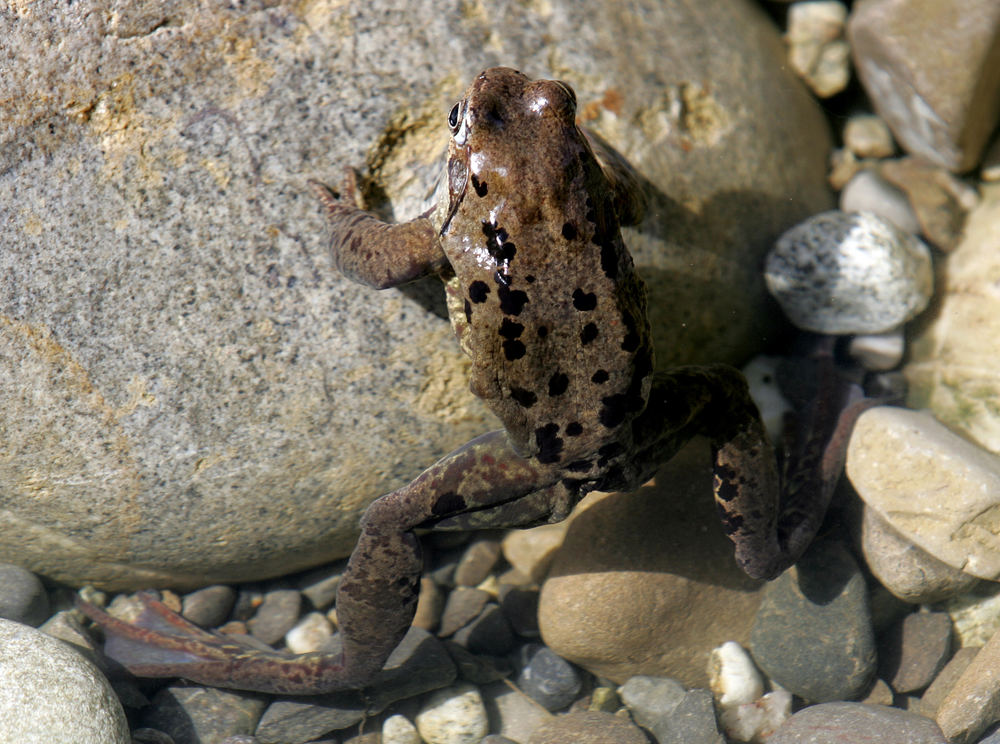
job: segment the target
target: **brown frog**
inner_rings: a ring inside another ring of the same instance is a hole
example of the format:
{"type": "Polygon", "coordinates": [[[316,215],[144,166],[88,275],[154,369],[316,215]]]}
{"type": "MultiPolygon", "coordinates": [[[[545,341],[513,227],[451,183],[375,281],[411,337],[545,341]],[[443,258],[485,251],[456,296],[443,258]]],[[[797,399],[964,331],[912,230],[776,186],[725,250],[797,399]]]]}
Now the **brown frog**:
{"type": "Polygon", "coordinates": [[[727,365],[693,366],[655,373],[644,287],[618,228],[639,221],[644,203],[634,177],[617,154],[577,126],[575,92],[563,81],[531,80],[513,69],[495,67],[480,74],[446,119],[451,132],[446,193],[435,213],[404,224],[387,224],[355,206],[355,180],[349,176],[340,195],[314,182],[332,225],[331,251],[340,272],[379,290],[435,273],[446,279],[449,312],[459,343],[472,360],[471,388],[502,421],[504,429],[481,436],[440,460],[410,483],[372,503],[362,519],[361,534],[339,588],[336,607],[344,649],[341,655],[308,654],[297,657],[251,650],[189,624],[151,599],[137,625],[126,624],[87,604],[83,609],[107,630],[109,652],[139,676],[179,676],[216,686],[284,693],[318,693],[363,686],[373,678],[408,629],[415,609],[422,563],[415,530],[517,527],[563,519],[587,491],[636,489],[696,433],[710,437],[714,459],[714,490],[724,529],[735,545],[736,561],[753,577],[772,578],[793,563],[812,539],[824,515],[831,490],[827,469],[815,464],[782,491],[774,454],[741,373],[727,365]]]}

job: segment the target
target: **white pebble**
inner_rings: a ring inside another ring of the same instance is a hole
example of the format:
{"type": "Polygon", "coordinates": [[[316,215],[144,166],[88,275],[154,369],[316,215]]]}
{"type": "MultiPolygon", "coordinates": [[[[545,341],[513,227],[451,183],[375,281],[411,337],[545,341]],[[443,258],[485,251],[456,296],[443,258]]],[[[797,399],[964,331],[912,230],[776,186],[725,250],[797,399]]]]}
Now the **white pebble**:
{"type": "Polygon", "coordinates": [[[858,335],[851,339],[848,349],[849,355],[869,371],[885,371],[893,369],[901,363],[905,348],[905,338],[901,329],[897,329],[881,334],[858,335]]]}
{"type": "Polygon", "coordinates": [[[488,733],[488,723],[487,716],[481,695],[476,687],[468,684],[462,684],[437,691],[427,700],[416,718],[416,726],[421,737],[428,744],[476,744],[488,733]]]}
{"type": "Polygon", "coordinates": [[[397,714],[391,716],[385,720],[382,727],[381,738],[382,744],[421,744],[421,740],[416,728],[405,716],[397,714]]]}
{"type": "Polygon", "coordinates": [[[855,174],[846,185],[840,195],[840,209],[844,212],[871,212],[887,220],[906,232],[913,234],[919,234],[921,230],[917,216],[906,194],[901,190],[870,170],[864,169],[855,174]]]}
{"type": "Polygon", "coordinates": [[[776,373],[780,358],[766,355],[759,355],[746,364],[742,371],[748,383],[750,393],[760,412],[770,439],[775,444],[781,442],[785,413],[791,411],[791,405],[782,394],[777,384],[776,373]]]}
{"type": "Polygon", "coordinates": [[[724,709],[756,701],[763,693],[764,687],[762,677],[748,653],[741,645],[733,641],[729,641],[712,650],[710,654],[708,668],[711,690],[715,694],[718,705],[724,709]]]}
{"type": "Polygon", "coordinates": [[[292,652],[298,654],[318,651],[333,634],[333,627],[329,620],[320,612],[311,612],[304,617],[291,629],[285,634],[285,642],[288,649],[292,652]]]}
{"type": "Polygon", "coordinates": [[[863,212],[849,214],[835,210],[816,215],[783,234],[767,257],[765,275],[768,288],[792,323],[805,330],[826,334],[882,333],[901,325],[925,308],[932,294],[933,274],[929,249],[918,239],[873,214],[863,212]]]}
{"type": "Polygon", "coordinates": [[[723,709],[720,715],[720,722],[728,737],[733,740],[743,742],[764,742],[791,714],[792,694],[784,690],[778,690],[767,694],[756,701],[731,708],[723,709]]]}

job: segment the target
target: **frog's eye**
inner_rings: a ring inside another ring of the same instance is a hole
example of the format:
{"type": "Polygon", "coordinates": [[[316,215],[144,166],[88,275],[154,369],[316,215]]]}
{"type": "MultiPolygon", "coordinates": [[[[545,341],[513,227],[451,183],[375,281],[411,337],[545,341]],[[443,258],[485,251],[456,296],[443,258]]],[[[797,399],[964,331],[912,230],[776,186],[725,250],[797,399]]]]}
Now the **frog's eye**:
{"type": "Polygon", "coordinates": [[[459,118],[461,105],[460,103],[456,103],[451,110],[448,117],[448,124],[453,134],[457,133],[461,119],[459,118]]]}

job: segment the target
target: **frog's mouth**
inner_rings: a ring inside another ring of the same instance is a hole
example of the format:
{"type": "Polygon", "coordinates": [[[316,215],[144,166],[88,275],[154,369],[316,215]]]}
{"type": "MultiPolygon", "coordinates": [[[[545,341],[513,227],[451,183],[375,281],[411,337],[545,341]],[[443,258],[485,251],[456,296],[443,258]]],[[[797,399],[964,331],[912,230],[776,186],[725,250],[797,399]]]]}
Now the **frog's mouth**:
{"type": "Polygon", "coordinates": [[[447,231],[453,218],[462,202],[465,196],[468,186],[470,170],[470,156],[469,147],[460,148],[453,143],[452,147],[453,151],[449,158],[448,165],[449,203],[447,214],[438,234],[443,236],[447,231]]]}

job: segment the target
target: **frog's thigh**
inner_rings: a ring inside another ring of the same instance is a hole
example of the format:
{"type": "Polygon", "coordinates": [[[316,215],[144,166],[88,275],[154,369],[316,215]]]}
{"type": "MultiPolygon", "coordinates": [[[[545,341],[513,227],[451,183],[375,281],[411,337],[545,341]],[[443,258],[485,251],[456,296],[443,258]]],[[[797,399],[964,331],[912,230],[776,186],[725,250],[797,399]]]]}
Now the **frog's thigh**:
{"type": "Polygon", "coordinates": [[[648,406],[635,425],[636,442],[643,446],[639,456],[655,465],[664,463],[694,434],[709,436],[713,450],[714,495],[724,529],[734,544],[736,561],[753,577],[770,577],[784,568],[784,559],[779,543],[777,529],[780,483],[775,458],[758,411],[749,394],[745,379],[739,371],[727,365],[683,367],[655,376],[648,406]]]}

